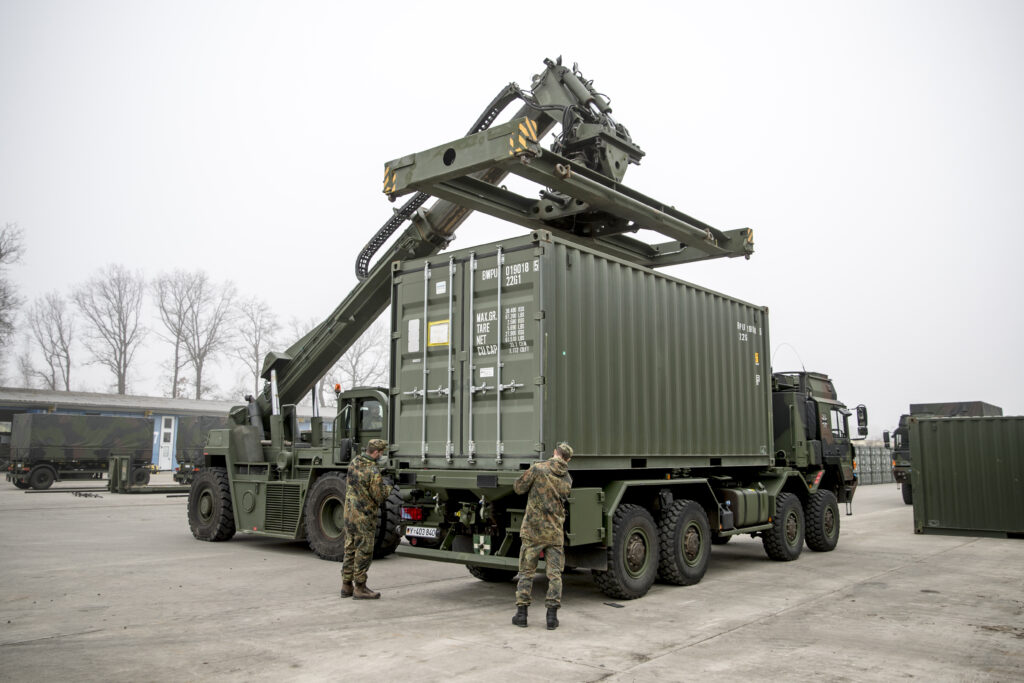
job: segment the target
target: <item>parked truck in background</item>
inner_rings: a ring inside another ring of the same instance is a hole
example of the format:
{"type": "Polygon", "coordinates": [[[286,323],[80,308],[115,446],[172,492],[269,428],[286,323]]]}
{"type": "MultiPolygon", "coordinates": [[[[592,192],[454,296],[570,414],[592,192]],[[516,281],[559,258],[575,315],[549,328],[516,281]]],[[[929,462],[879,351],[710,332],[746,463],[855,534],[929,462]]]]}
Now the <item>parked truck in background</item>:
{"type": "Polygon", "coordinates": [[[147,418],[83,415],[26,413],[13,416],[11,439],[11,461],[5,477],[17,488],[42,490],[50,487],[54,482],[68,479],[101,478],[108,471],[110,455],[130,455],[132,466],[130,472],[131,484],[146,485],[150,478],[150,465],[153,449],[153,421],[147,418]]]}
{"type": "Polygon", "coordinates": [[[886,447],[891,448],[893,453],[892,466],[893,477],[900,486],[904,503],[910,506],[913,502],[912,467],[910,429],[910,418],[947,417],[988,417],[1003,416],[1002,408],[982,401],[969,401],[967,402],[952,402],[911,404],[909,413],[900,416],[898,426],[891,434],[887,431],[883,431],[883,440],[886,447]]]}
{"type": "MultiPolygon", "coordinates": [[[[570,564],[591,569],[605,593],[624,598],[643,596],[656,574],[681,585],[701,580],[712,544],[742,533],[760,536],[772,559],[795,560],[806,541],[813,550],[832,550],[839,537],[838,502],[851,503],[856,484],[848,415],[827,376],[808,372],[771,374],[766,309],[662,275],[653,268],[715,258],[750,257],[754,235],[748,228],[721,231],[622,184],[623,173],[644,154],[612,114],[607,99],[576,69],[548,59],[528,91],[514,84],[503,89],[465,137],[385,164],[384,191],[390,199],[413,194],[371,240],[356,262],[360,283],[325,321],[286,351],[269,354],[263,368],[264,391],[230,413],[231,428],[211,432],[189,495],[189,525],[198,540],[223,541],[240,532],[306,540],[320,557],[340,560],[344,543],[345,468],[352,454],[377,435],[392,441],[385,465],[399,487],[382,507],[376,552],[383,555],[397,548],[401,521],[415,545],[401,546],[411,556],[466,564],[482,580],[507,580],[515,571],[524,500],[512,493],[512,483],[530,463],[547,457],[557,439],[574,443],[574,490],[567,504],[567,554],[570,564]],[[308,432],[299,432],[294,405],[390,303],[392,376],[388,387],[340,392],[332,437],[325,438],[322,418],[314,417],[308,432]],[[472,211],[481,211],[530,230],[527,237],[434,257],[472,211]],[[520,194],[502,182],[510,174],[539,186],[537,197],[520,194]],[[406,219],[412,222],[372,268],[369,259],[406,219]],[[511,121],[492,127],[497,115],[514,100],[523,104],[511,121]],[[661,234],[666,241],[651,244],[631,235],[643,230],[661,234]],[[540,142],[559,123],[562,128],[549,149],[540,142]]],[[[858,406],[859,434],[866,435],[866,409],[858,406]]]]}
{"type": "Polygon", "coordinates": [[[227,416],[180,416],[178,420],[175,442],[175,459],[177,463],[173,476],[174,481],[183,484],[190,484],[201,463],[203,450],[209,433],[215,429],[224,429],[229,427],[227,416]]]}

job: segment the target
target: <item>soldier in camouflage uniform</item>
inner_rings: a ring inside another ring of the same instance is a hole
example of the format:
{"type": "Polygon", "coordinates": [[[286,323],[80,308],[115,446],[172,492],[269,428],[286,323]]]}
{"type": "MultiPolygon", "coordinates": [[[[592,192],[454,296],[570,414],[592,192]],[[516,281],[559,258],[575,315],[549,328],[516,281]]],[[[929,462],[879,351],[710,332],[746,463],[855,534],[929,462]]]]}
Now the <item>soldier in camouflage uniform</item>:
{"type": "Polygon", "coordinates": [[[369,440],[366,454],[360,455],[353,459],[348,468],[346,497],[344,510],[345,522],[345,549],[343,562],[341,598],[352,597],[356,599],[377,599],[381,594],[366,587],[368,569],[371,564],[380,507],[390,493],[391,485],[383,480],[377,462],[380,456],[387,448],[386,442],[379,439],[369,440]]]}
{"type": "Polygon", "coordinates": [[[520,532],[522,542],[519,559],[519,575],[516,594],[517,613],[513,618],[514,625],[526,628],[528,607],[531,603],[533,580],[540,554],[544,554],[548,587],[545,604],[547,608],[547,629],[552,630],[558,627],[557,612],[561,604],[562,584],[561,574],[564,566],[564,541],[565,501],[570,495],[572,480],[568,472],[568,464],[574,452],[567,442],[556,445],[551,459],[533,464],[513,485],[517,494],[529,494],[525,513],[520,532]]]}

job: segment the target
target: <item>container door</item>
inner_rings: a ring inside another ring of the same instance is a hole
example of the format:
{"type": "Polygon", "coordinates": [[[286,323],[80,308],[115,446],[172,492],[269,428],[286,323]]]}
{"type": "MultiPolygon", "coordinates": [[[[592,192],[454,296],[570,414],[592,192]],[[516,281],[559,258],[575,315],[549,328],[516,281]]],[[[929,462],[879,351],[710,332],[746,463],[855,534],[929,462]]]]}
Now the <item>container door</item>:
{"type": "Polygon", "coordinates": [[[434,462],[440,458],[453,459],[458,410],[455,364],[458,340],[453,333],[453,322],[457,317],[455,291],[461,267],[450,257],[447,262],[426,263],[417,271],[403,273],[393,295],[393,311],[395,331],[392,358],[395,382],[398,392],[392,399],[393,437],[398,447],[398,457],[420,457],[421,463],[434,462]]]}
{"type": "Polygon", "coordinates": [[[464,333],[467,338],[467,356],[461,388],[465,393],[461,450],[468,458],[493,459],[500,463],[506,457],[534,457],[541,447],[540,427],[543,413],[538,388],[541,353],[540,344],[540,259],[533,248],[506,252],[499,248],[496,252],[472,256],[466,266],[464,301],[464,333]]]}

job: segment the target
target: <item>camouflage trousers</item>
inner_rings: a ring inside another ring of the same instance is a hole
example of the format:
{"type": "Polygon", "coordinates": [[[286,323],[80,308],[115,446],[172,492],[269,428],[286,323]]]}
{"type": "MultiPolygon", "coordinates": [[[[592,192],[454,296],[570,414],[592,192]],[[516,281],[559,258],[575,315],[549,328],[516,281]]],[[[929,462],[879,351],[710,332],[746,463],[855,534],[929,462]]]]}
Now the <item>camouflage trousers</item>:
{"type": "Polygon", "coordinates": [[[527,541],[523,541],[519,558],[519,571],[516,595],[516,605],[531,605],[533,581],[540,555],[543,550],[545,561],[548,586],[545,603],[546,607],[560,607],[562,592],[562,571],[564,567],[564,553],[562,545],[543,545],[533,544],[527,541]]]}
{"type": "Polygon", "coordinates": [[[347,525],[343,563],[341,573],[343,581],[353,581],[357,583],[365,583],[372,558],[376,533],[376,524],[365,524],[363,525],[347,525]]]}

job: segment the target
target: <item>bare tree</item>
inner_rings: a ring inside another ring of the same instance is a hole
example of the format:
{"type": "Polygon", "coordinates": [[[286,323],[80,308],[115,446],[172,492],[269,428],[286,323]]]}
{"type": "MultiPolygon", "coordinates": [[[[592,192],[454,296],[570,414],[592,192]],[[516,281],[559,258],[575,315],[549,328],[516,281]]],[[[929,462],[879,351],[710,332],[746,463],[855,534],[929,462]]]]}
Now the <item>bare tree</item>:
{"type": "Polygon", "coordinates": [[[361,336],[349,348],[329,374],[329,383],[340,384],[343,388],[348,389],[359,386],[368,386],[384,384],[387,380],[389,362],[388,357],[388,328],[383,319],[379,319],[361,336]]]}
{"type": "Polygon", "coordinates": [[[7,267],[19,261],[24,253],[22,230],[14,223],[7,223],[0,231],[0,355],[0,367],[5,365],[5,351],[14,328],[14,315],[21,302],[15,287],[9,280],[7,276],[7,267]]]}
{"type": "Polygon", "coordinates": [[[169,396],[174,399],[184,394],[185,383],[183,375],[183,371],[188,362],[184,349],[191,302],[194,296],[194,290],[198,273],[191,273],[181,270],[177,270],[170,274],[160,274],[152,284],[152,289],[161,321],[166,329],[167,333],[158,335],[173,346],[173,356],[168,366],[171,375],[169,396]]]}
{"type": "Polygon", "coordinates": [[[26,333],[23,337],[22,351],[17,357],[16,362],[18,378],[21,386],[27,389],[34,387],[35,370],[31,361],[30,344],[29,337],[26,333]]]}
{"type": "Polygon", "coordinates": [[[236,306],[238,315],[236,329],[238,340],[231,354],[246,365],[253,388],[253,395],[258,395],[260,388],[260,373],[264,359],[271,347],[276,343],[274,337],[280,327],[275,315],[266,302],[254,296],[241,302],[236,306]]]}
{"type": "Polygon", "coordinates": [[[112,265],[100,270],[99,274],[75,291],[72,297],[88,323],[88,330],[84,344],[93,356],[93,361],[106,367],[114,374],[117,394],[125,394],[128,382],[128,373],[137,350],[142,341],[145,330],[140,321],[145,285],[141,274],[133,274],[122,265],[112,265]]]}
{"type": "Polygon", "coordinates": [[[226,346],[230,337],[232,318],[232,303],[235,297],[235,287],[230,281],[218,286],[212,283],[204,272],[198,271],[193,276],[189,303],[186,313],[183,342],[187,360],[194,370],[195,384],[195,399],[200,399],[211,389],[204,384],[203,376],[206,364],[215,358],[226,346]]]}
{"type": "Polygon", "coordinates": [[[71,348],[74,335],[75,319],[64,298],[56,292],[49,292],[42,299],[37,299],[27,313],[29,329],[45,364],[44,370],[32,370],[33,374],[41,379],[45,388],[55,391],[61,389],[70,392],[71,360],[71,348]]]}

